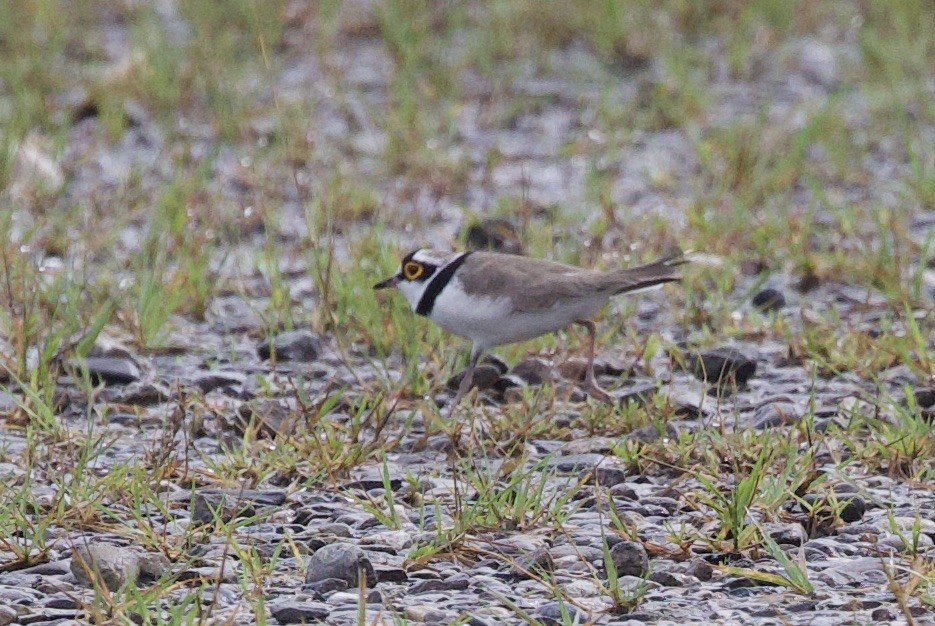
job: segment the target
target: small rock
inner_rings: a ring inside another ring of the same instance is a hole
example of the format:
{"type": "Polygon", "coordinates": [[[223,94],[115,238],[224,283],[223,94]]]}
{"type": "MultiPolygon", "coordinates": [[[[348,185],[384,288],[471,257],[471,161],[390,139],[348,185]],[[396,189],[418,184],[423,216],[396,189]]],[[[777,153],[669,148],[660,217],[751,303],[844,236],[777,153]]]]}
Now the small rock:
{"type": "Polygon", "coordinates": [[[609,487],[613,487],[625,482],[629,475],[629,471],[622,467],[606,466],[600,465],[590,470],[586,470],[582,473],[584,477],[590,473],[592,483],[600,486],[609,487]]]}
{"type": "Polygon", "coordinates": [[[654,424],[647,425],[634,430],[627,435],[628,439],[640,441],[647,444],[656,441],[662,437],[672,440],[677,439],[679,435],[677,427],[673,424],[667,422],[664,426],[664,432],[660,432],[660,428],[654,424]]]}
{"type": "Polygon", "coordinates": [[[5,605],[0,605],[0,626],[7,626],[11,624],[18,623],[19,615],[12,607],[5,605]]]}
{"type": "Polygon", "coordinates": [[[202,523],[211,523],[217,516],[222,521],[227,522],[234,518],[255,515],[259,507],[274,507],[282,505],[285,501],[285,492],[274,490],[263,491],[246,489],[242,490],[228,490],[204,489],[195,493],[192,499],[192,509],[191,516],[192,520],[202,523]]]}
{"type": "MultiPolygon", "coordinates": [[[[917,406],[922,418],[929,422],[935,422],[935,389],[929,388],[918,388],[910,391],[913,403],[917,406]]],[[[902,405],[908,408],[911,404],[907,394],[907,398],[903,400],[902,405]]]]}
{"type": "Polygon", "coordinates": [[[93,384],[116,385],[127,384],[138,381],[141,375],[140,369],[133,360],[125,358],[97,357],[87,357],[83,363],[86,368],[93,384]]]}
{"type": "Polygon", "coordinates": [[[780,310],[786,306],[786,299],[783,293],[777,289],[767,288],[760,291],[753,296],[752,301],[753,306],[764,313],[768,313],[780,310]]]}
{"type": "Polygon", "coordinates": [[[550,553],[547,547],[542,546],[530,552],[522,555],[517,561],[517,566],[513,569],[518,576],[525,577],[531,574],[535,576],[550,573],[554,570],[554,564],[550,553]]]}
{"type": "Polygon", "coordinates": [[[323,620],[328,617],[331,611],[327,605],[316,602],[285,601],[271,604],[269,608],[271,615],[281,624],[305,624],[323,620]]]}
{"type": "Polygon", "coordinates": [[[325,578],[325,579],[313,582],[306,583],[304,588],[311,593],[318,599],[323,599],[328,595],[332,593],[345,591],[349,588],[348,581],[335,578],[325,578]]]}
{"type": "Polygon", "coordinates": [[[481,364],[491,365],[497,369],[501,375],[506,375],[510,368],[507,363],[502,359],[494,354],[488,354],[481,360],[481,364]]]}
{"type": "Polygon", "coordinates": [[[102,582],[108,590],[114,591],[129,583],[136,582],[140,572],[139,556],[134,552],[126,548],[105,544],[80,544],[76,545],[72,555],[71,572],[82,586],[92,587],[98,582],[102,582]]]}
{"type": "Polygon", "coordinates": [[[568,603],[547,602],[539,606],[536,612],[536,616],[545,624],[550,626],[568,624],[584,624],[587,620],[586,616],[578,609],[568,603]],[[563,617],[563,613],[568,616],[568,620],[563,617]]]}
{"type": "Polygon", "coordinates": [[[511,373],[521,379],[527,384],[532,385],[539,385],[554,379],[552,364],[544,359],[537,357],[527,357],[514,366],[511,373]]]}
{"type": "Polygon", "coordinates": [[[516,254],[522,254],[522,245],[514,225],[506,219],[498,218],[485,218],[479,223],[475,223],[468,228],[465,237],[465,246],[471,250],[492,250],[503,253],[516,254]]]}
{"type": "Polygon", "coordinates": [[[344,543],[334,543],[323,547],[316,551],[309,560],[306,582],[312,583],[331,578],[347,581],[349,587],[356,587],[358,583],[358,572],[362,571],[365,575],[369,587],[377,583],[376,577],[372,564],[363,551],[355,545],[344,543]]]}
{"type": "Polygon", "coordinates": [[[808,541],[808,536],[803,527],[800,523],[792,522],[794,523],[772,523],[764,524],[764,529],[770,537],[779,545],[787,545],[800,546],[808,541]]]}
{"type": "Polygon", "coordinates": [[[809,38],[802,41],[798,53],[798,64],[803,76],[808,80],[824,87],[829,88],[836,86],[838,82],[838,70],[837,63],[833,49],[828,45],[816,39],[809,38]]]}
{"type": "Polygon", "coordinates": [[[627,389],[615,391],[612,395],[618,404],[625,405],[632,402],[639,406],[645,405],[657,392],[657,385],[650,383],[646,384],[639,384],[627,389]]]}
{"type": "Polygon", "coordinates": [[[192,381],[195,387],[199,388],[203,393],[207,393],[216,389],[235,386],[241,386],[246,382],[246,377],[243,373],[234,371],[209,371],[199,373],[192,381]]]}
{"type": "Polygon", "coordinates": [[[652,571],[649,577],[650,580],[664,586],[671,587],[676,587],[683,586],[685,583],[684,579],[678,574],[662,570],[652,571]]]}
{"type": "Polygon", "coordinates": [[[699,558],[694,558],[688,565],[685,570],[686,575],[692,576],[700,581],[705,582],[710,581],[713,575],[714,569],[712,565],[703,559],[699,558]]]}
{"type": "Polygon", "coordinates": [[[525,381],[512,374],[508,374],[500,377],[492,387],[492,390],[505,397],[506,392],[512,389],[521,389],[526,384],[525,381]]]}
{"type": "Polygon", "coordinates": [[[726,386],[735,385],[739,387],[744,385],[756,372],[756,362],[734,348],[725,347],[708,351],[698,355],[689,355],[688,361],[696,377],[705,382],[719,386],[726,386]]]}
{"type": "Polygon", "coordinates": [[[861,496],[855,494],[834,492],[830,494],[806,494],[803,498],[805,504],[801,508],[814,520],[829,520],[835,517],[843,522],[850,523],[861,521],[867,507],[864,500],[861,496]]]}
{"type": "Polygon", "coordinates": [[[120,389],[106,389],[104,394],[98,397],[98,401],[135,406],[151,406],[164,403],[170,398],[169,390],[161,385],[144,382],[133,382],[120,389]]]}
{"type": "Polygon", "coordinates": [[[257,348],[258,355],[261,360],[270,360],[275,352],[276,360],[285,361],[311,362],[317,359],[321,351],[321,340],[309,331],[301,330],[299,331],[290,331],[279,334],[271,341],[263,341],[257,348]]]}
{"type": "Polygon", "coordinates": [[[802,411],[798,406],[793,403],[787,402],[774,402],[760,406],[755,412],[753,419],[753,428],[757,430],[762,430],[787,425],[792,425],[798,423],[802,417],[802,411]]]}
{"type": "Polygon", "coordinates": [[[648,558],[647,553],[643,545],[637,542],[629,541],[622,541],[611,547],[611,558],[616,570],[618,577],[625,576],[630,576],[641,577],[648,571],[648,558]]]}
{"type": "Polygon", "coordinates": [[[585,453],[583,454],[573,454],[561,456],[553,456],[546,461],[547,467],[556,469],[561,472],[574,472],[589,471],[594,469],[607,460],[606,456],[602,454],[592,453],[585,453]]]}
{"type": "MultiPolygon", "coordinates": [[[[476,366],[473,375],[471,388],[483,390],[491,389],[499,381],[501,374],[498,368],[492,365],[483,363],[476,366]]],[[[462,370],[450,378],[446,384],[447,388],[453,391],[458,389],[464,377],[466,370],[462,370]]]]}

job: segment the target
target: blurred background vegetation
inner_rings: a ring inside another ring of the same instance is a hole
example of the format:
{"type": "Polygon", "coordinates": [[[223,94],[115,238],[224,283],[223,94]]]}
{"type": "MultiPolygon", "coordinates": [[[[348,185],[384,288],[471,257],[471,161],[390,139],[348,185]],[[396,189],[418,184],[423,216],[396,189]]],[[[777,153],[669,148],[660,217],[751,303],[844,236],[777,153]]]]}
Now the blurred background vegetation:
{"type": "Polygon", "coordinates": [[[23,375],[30,347],[51,359],[66,340],[108,321],[143,349],[165,345],[174,316],[203,320],[215,295],[232,292],[253,297],[269,330],[311,322],[388,348],[401,332],[395,322],[388,327],[367,286],[391,267],[399,249],[424,243],[460,245],[464,226],[487,216],[504,216],[518,225],[529,253],[600,266],[617,253],[644,258],[671,241],[718,256],[724,268],[706,285],[707,311],[690,314],[716,331],[733,323],[718,299],[764,268],[803,281],[832,277],[878,288],[899,307],[923,297],[931,238],[926,225],[935,206],[935,6],[926,0],[861,1],[521,0],[452,1],[380,0],[247,0],[172,2],[27,0],[0,4],[0,223],[3,229],[4,325],[11,367],[23,375]],[[300,274],[313,277],[309,288],[287,282],[300,274]]]}

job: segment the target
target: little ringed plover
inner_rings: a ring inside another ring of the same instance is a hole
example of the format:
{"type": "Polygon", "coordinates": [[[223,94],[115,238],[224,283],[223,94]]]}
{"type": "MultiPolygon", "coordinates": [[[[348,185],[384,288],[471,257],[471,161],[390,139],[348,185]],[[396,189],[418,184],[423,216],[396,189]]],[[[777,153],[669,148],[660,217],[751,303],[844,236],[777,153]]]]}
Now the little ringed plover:
{"type": "Polygon", "coordinates": [[[578,324],[585,327],[589,336],[588,361],[585,380],[589,393],[609,403],[612,398],[596,382],[593,368],[595,353],[596,327],[593,319],[612,296],[644,290],[681,279],[676,268],[687,261],[681,252],[638,267],[605,271],[591,270],[539,259],[492,252],[443,253],[429,249],[419,249],[404,257],[396,274],[376,284],[373,289],[396,288],[404,294],[414,312],[430,319],[445,331],[469,339],[472,343],[470,362],[451,405],[452,412],[471,386],[474,370],[484,352],[496,346],[522,341],[578,324]]]}

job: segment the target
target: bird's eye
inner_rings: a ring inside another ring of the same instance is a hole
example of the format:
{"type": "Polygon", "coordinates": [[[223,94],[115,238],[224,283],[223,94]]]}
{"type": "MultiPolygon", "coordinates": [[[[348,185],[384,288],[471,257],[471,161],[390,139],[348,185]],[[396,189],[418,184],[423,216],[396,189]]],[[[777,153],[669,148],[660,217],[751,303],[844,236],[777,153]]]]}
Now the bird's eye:
{"type": "Polygon", "coordinates": [[[408,280],[416,280],[424,273],[424,266],[421,264],[416,262],[410,261],[403,266],[403,275],[408,280]]]}

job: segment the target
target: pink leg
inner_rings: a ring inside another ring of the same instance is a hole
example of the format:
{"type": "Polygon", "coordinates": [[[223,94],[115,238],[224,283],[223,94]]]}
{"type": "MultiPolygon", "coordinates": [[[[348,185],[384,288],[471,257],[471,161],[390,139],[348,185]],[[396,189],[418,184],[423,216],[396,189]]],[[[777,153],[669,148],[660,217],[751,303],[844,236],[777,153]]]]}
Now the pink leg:
{"type": "Polygon", "coordinates": [[[470,362],[467,368],[454,398],[448,408],[448,416],[450,416],[466,394],[470,390],[473,380],[474,371],[484,351],[475,347],[472,350],[470,362]]]}
{"type": "Polygon", "coordinates": [[[594,373],[594,367],[596,336],[596,324],[591,320],[576,320],[576,323],[584,326],[587,330],[589,337],[588,360],[585,383],[588,393],[598,399],[607,403],[614,404],[614,399],[604,390],[597,383],[594,373]]]}

